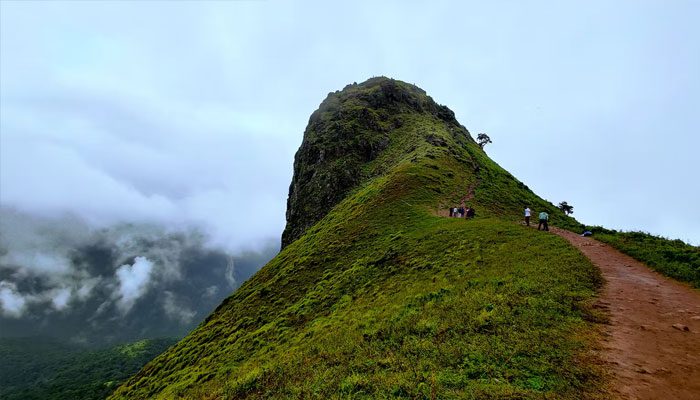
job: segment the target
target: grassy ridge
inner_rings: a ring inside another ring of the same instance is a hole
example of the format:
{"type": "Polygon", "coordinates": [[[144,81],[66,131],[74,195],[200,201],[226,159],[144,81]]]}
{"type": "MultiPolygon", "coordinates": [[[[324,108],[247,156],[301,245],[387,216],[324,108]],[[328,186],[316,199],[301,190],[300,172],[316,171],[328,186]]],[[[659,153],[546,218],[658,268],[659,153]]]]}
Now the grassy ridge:
{"type": "Polygon", "coordinates": [[[271,322],[266,328],[275,331],[261,346],[267,362],[249,361],[230,372],[232,379],[202,387],[197,395],[214,392],[227,397],[266,397],[282,394],[289,397],[315,396],[329,398],[351,395],[356,398],[407,397],[429,398],[432,392],[451,398],[518,396],[537,398],[549,392],[576,399],[591,385],[595,375],[580,359],[586,347],[586,330],[584,319],[591,318],[582,302],[593,295],[595,272],[577,255],[571,253],[567,245],[556,238],[531,231],[523,235],[521,228],[497,221],[485,219],[480,221],[457,221],[447,226],[437,221],[424,227],[421,235],[405,238],[400,245],[383,244],[345,269],[340,280],[329,273],[290,309],[286,317],[271,322]],[[559,256],[559,274],[542,267],[541,258],[559,256]],[[296,325],[312,315],[316,317],[298,330],[291,329],[296,325]],[[285,346],[268,345],[283,342],[285,346]]]}
{"type": "Polygon", "coordinates": [[[388,149],[364,168],[370,176],[318,222],[237,290],[199,327],[177,345],[154,360],[116,392],[112,398],[189,398],[193,399],[270,398],[580,398],[595,394],[601,382],[588,357],[593,335],[591,327],[598,318],[588,306],[601,282],[597,269],[561,238],[515,225],[525,204],[550,211],[556,223],[577,225],[496,165],[474,144],[454,138],[449,125],[426,114],[401,114],[402,126],[391,131],[388,149]],[[471,185],[476,185],[476,197],[469,203],[477,208],[476,220],[437,218],[436,208],[459,201],[471,185]]]}
{"type": "Polygon", "coordinates": [[[642,262],[659,272],[669,277],[689,283],[696,288],[700,288],[700,247],[689,245],[680,240],[672,240],[642,232],[620,232],[599,227],[590,228],[596,239],[609,244],[621,251],[642,262]]]}

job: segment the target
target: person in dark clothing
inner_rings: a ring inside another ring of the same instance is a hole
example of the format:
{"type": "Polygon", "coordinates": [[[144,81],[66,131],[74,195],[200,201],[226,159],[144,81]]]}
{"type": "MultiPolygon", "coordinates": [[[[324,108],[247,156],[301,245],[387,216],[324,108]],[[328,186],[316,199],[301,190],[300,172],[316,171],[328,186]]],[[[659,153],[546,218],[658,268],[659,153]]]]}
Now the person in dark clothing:
{"type": "Polygon", "coordinates": [[[466,218],[474,218],[475,216],[475,212],[474,208],[470,207],[468,207],[466,211],[466,218]]]}
{"type": "Polygon", "coordinates": [[[453,217],[454,215],[454,209],[455,208],[451,207],[449,209],[449,217],[453,217]]]}
{"type": "Polygon", "coordinates": [[[460,218],[465,215],[465,210],[463,206],[461,206],[460,208],[459,206],[458,213],[458,217],[460,217],[460,218]]]}

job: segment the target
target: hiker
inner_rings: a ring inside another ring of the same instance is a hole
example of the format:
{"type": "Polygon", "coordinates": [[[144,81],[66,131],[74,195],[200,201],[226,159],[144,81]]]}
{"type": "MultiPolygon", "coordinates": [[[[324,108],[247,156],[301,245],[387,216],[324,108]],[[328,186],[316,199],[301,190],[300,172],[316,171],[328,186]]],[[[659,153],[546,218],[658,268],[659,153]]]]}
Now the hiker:
{"type": "Polygon", "coordinates": [[[526,205],[526,207],[524,210],[524,215],[526,226],[530,227],[530,223],[531,211],[526,205]]]}
{"type": "Polygon", "coordinates": [[[549,231],[548,226],[548,218],[549,218],[548,214],[544,211],[543,211],[539,213],[539,219],[538,232],[543,226],[545,231],[549,231]]]}
{"type": "Polygon", "coordinates": [[[466,217],[467,219],[476,217],[475,216],[475,212],[474,208],[470,207],[468,207],[466,211],[466,217]]]}
{"type": "Polygon", "coordinates": [[[449,217],[453,217],[454,215],[454,208],[450,207],[449,210],[449,217]]]}
{"type": "Polygon", "coordinates": [[[465,210],[463,206],[461,207],[459,207],[458,212],[458,217],[460,218],[464,216],[465,214],[465,210]]]}

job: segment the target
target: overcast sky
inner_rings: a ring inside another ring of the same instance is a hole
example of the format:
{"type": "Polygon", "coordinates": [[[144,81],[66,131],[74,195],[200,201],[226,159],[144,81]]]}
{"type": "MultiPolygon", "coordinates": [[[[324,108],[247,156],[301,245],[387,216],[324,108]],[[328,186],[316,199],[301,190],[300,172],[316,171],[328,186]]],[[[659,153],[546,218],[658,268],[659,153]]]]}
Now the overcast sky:
{"type": "Polygon", "coordinates": [[[309,116],[329,92],[382,74],[420,86],[439,103],[449,106],[472,133],[487,132],[494,142],[485,149],[492,158],[550,202],[569,201],[581,222],[628,230],[643,230],[700,244],[700,188],[698,184],[700,135],[700,1],[660,1],[500,2],[297,2],[283,1],[142,2],[120,1],[35,2],[2,0],[0,23],[0,205],[48,217],[70,212],[98,226],[133,221],[200,226],[218,243],[233,249],[250,247],[281,234],[293,159],[309,116]]]}

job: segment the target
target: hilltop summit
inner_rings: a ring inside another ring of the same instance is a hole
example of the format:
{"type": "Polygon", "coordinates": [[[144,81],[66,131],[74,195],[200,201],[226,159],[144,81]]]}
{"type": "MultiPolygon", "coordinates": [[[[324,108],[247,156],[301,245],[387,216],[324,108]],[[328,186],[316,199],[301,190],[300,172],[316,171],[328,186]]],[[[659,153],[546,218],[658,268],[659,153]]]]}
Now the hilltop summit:
{"type": "Polygon", "coordinates": [[[324,216],[353,189],[366,179],[382,172],[376,169],[367,165],[380,156],[390,145],[391,132],[404,125],[406,115],[418,115],[444,122],[445,127],[458,142],[473,141],[468,131],[457,123],[453,112],[449,108],[438,104],[423,90],[407,83],[384,77],[374,77],[360,84],[347,85],[342,91],[331,92],[311,116],[301,145],[295,156],[293,178],[290,185],[286,216],[287,224],[282,237],[282,247],[286,246],[298,238],[309,228],[324,216]]]}
{"type": "Polygon", "coordinates": [[[523,207],[550,212],[552,224],[577,229],[579,225],[487,157],[447,107],[438,105],[418,87],[387,78],[374,78],[331,94],[311,117],[295,162],[282,251],[227,299],[187,337],[151,362],[113,394],[114,399],[419,398],[586,398],[600,386],[600,376],[590,359],[596,316],[589,303],[601,281],[597,269],[563,239],[518,225],[523,207]],[[446,208],[463,202],[477,210],[476,219],[447,218],[446,208]]]}

